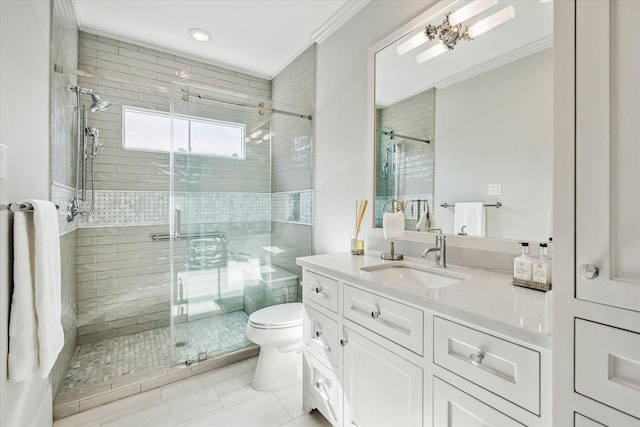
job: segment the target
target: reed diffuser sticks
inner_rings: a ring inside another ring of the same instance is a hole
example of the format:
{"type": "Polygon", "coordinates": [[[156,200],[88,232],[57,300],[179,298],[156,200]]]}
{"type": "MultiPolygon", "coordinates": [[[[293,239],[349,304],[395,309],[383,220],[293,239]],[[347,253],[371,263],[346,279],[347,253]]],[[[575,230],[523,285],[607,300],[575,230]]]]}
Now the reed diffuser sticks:
{"type": "Polygon", "coordinates": [[[355,234],[358,235],[360,230],[363,219],[367,208],[368,202],[368,200],[365,200],[361,201],[356,201],[356,221],[355,234]]]}
{"type": "Polygon", "coordinates": [[[368,204],[368,200],[360,201],[356,200],[355,227],[354,235],[353,235],[351,243],[351,250],[352,254],[357,255],[364,255],[364,239],[360,235],[360,231],[362,223],[368,204]]]}

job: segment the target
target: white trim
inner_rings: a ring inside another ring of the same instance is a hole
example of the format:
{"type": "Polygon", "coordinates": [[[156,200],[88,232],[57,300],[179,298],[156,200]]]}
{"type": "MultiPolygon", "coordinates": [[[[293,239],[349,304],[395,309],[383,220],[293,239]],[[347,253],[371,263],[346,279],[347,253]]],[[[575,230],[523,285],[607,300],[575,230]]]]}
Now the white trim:
{"type": "Polygon", "coordinates": [[[322,43],[358,13],[372,1],[370,0],[347,0],[347,2],[326,21],[310,36],[311,42],[322,43]]]}

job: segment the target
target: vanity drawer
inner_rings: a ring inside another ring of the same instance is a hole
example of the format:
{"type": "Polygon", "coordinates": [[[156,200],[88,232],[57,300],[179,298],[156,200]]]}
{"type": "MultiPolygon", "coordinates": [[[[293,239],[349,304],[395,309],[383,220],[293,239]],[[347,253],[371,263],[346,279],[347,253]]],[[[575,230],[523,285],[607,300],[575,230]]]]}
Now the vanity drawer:
{"type": "Polygon", "coordinates": [[[417,309],[345,284],[344,289],[344,304],[343,308],[345,317],[420,355],[423,355],[423,312],[417,309]]]}
{"type": "Polygon", "coordinates": [[[575,323],[575,391],[635,417],[640,418],[640,334],[576,318],[575,323]]]}
{"type": "Polygon", "coordinates": [[[307,301],[311,301],[337,313],[338,307],[338,281],[334,279],[320,275],[316,273],[306,270],[303,271],[303,296],[307,301]]]}
{"type": "Polygon", "coordinates": [[[325,358],[337,367],[338,365],[338,325],[336,321],[305,305],[304,308],[305,312],[304,321],[304,342],[305,346],[312,349],[317,353],[325,358]]]}
{"type": "Polygon", "coordinates": [[[435,363],[492,392],[540,416],[540,356],[539,352],[435,316],[434,321],[434,340],[433,347],[435,363]]]}
{"type": "Polygon", "coordinates": [[[340,425],[341,417],[341,408],[340,403],[342,399],[342,390],[338,381],[336,374],[308,352],[304,352],[304,371],[303,375],[304,381],[303,387],[304,393],[309,395],[314,404],[312,406],[319,410],[332,425],[340,425]]]}

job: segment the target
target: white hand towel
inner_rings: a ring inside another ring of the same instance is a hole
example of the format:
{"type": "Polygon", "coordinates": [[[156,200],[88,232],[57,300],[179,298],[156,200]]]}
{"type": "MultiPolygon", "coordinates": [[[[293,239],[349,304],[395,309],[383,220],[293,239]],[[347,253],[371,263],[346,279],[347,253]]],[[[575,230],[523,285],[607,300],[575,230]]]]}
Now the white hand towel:
{"type": "Polygon", "coordinates": [[[461,232],[463,226],[465,226],[464,232],[465,232],[470,236],[485,237],[486,229],[485,210],[483,202],[465,202],[463,203],[455,203],[455,208],[454,231],[456,234],[461,232]]]}
{"type": "Polygon", "coordinates": [[[421,216],[416,226],[416,231],[421,231],[423,232],[430,228],[430,215],[429,211],[425,211],[421,216]]]}
{"type": "Polygon", "coordinates": [[[386,240],[393,238],[401,237],[404,232],[404,213],[401,211],[394,213],[384,213],[383,218],[383,233],[386,240]]]}
{"type": "Polygon", "coordinates": [[[41,378],[47,378],[64,344],[64,332],[62,327],[61,304],[61,275],[59,233],[57,218],[57,210],[52,202],[38,200],[26,200],[20,203],[30,203],[34,209],[33,213],[19,212],[14,213],[14,290],[10,318],[9,378],[13,381],[18,381],[28,378],[37,367],[37,375],[41,378]],[[37,342],[33,337],[35,324],[37,342]]]}

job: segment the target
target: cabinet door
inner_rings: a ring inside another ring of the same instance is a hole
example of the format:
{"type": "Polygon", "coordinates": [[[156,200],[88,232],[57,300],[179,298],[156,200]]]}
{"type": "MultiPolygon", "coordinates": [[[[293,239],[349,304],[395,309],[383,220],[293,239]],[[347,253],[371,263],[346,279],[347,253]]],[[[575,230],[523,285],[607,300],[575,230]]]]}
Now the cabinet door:
{"type": "Polygon", "coordinates": [[[623,308],[640,311],[640,166],[640,145],[637,140],[640,133],[640,118],[638,111],[640,64],[640,27],[637,19],[640,14],[640,1],[576,1],[576,255],[576,298],[623,308]],[[598,277],[592,277],[583,270],[587,265],[598,268],[598,277]]]}
{"type": "Polygon", "coordinates": [[[422,426],[423,402],[423,386],[422,369],[383,347],[346,328],[344,329],[346,341],[344,349],[344,414],[345,426],[374,427],[389,427],[422,426]]]}
{"type": "Polygon", "coordinates": [[[434,420],[433,421],[433,427],[522,427],[523,425],[492,407],[476,399],[470,395],[435,377],[434,378],[433,411],[434,420]]]}

